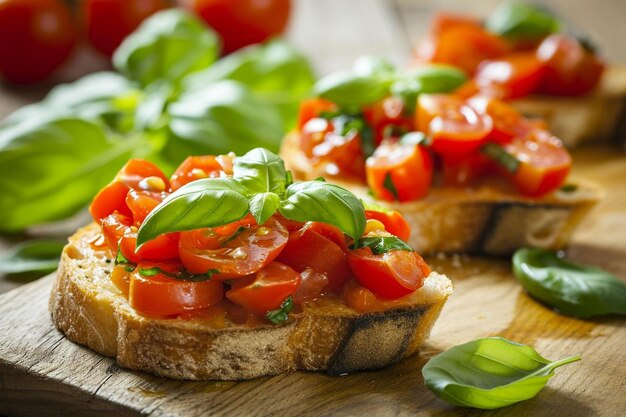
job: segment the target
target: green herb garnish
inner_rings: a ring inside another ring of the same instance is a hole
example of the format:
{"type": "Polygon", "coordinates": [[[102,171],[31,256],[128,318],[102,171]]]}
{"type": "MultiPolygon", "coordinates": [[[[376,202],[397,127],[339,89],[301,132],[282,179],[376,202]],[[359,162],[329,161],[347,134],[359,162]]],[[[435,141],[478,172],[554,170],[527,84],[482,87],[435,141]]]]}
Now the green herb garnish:
{"type": "Polygon", "coordinates": [[[566,184],[560,187],[560,191],[564,192],[569,193],[575,192],[578,188],[578,185],[574,184],[566,184]]]}
{"type": "Polygon", "coordinates": [[[376,236],[374,237],[364,237],[359,240],[358,247],[369,247],[374,255],[384,254],[390,251],[398,250],[409,251],[413,251],[413,249],[409,246],[402,240],[395,236],[376,236]]]}
{"type": "Polygon", "coordinates": [[[485,27],[490,31],[507,38],[514,40],[536,40],[541,39],[559,30],[561,25],[557,18],[544,7],[520,2],[506,2],[496,9],[488,18],[485,23],[485,27]]]}
{"type": "Polygon", "coordinates": [[[159,267],[151,267],[149,268],[140,268],[138,272],[141,276],[146,277],[150,277],[155,276],[161,274],[166,276],[177,280],[197,282],[206,281],[210,280],[214,274],[219,274],[219,271],[216,269],[209,269],[206,273],[202,274],[191,274],[187,271],[183,270],[177,273],[171,273],[166,271],[159,267]]]}
{"type": "Polygon", "coordinates": [[[515,173],[519,169],[520,161],[512,155],[507,152],[503,147],[497,144],[493,143],[487,143],[480,148],[480,151],[485,155],[506,169],[509,173],[515,173]]]}
{"type": "Polygon", "coordinates": [[[383,185],[383,187],[389,191],[392,195],[395,200],[398,200],[399,198],[398,192],[393,181],[391,176],[391,172],[387,172],[384,178],[383,185]]]}
{"type": "Polygon", "coordinates": [[[288,313],[292,310],[293,306],[293,300],[291,295],[284,300],[279,309],[266,312],[266,318],[270,321],[275,324],[279,324],[288,320],[288,313]]]}

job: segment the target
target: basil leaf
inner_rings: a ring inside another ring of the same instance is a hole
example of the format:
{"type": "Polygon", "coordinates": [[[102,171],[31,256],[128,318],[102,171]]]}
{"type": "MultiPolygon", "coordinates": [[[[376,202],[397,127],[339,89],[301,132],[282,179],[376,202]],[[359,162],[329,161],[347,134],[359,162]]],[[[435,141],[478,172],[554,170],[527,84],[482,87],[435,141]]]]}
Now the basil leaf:
{"type": "Polygon", "coordinates": [[[114,265],[123,265],[134,264],[129,259],[125,257],[121,250],[120,251],[119,246],[118,244],[118,249],[115,260],[114,261],[114,265]]]}
{"type": "Polygon", "coordinates": [[[614,276],[600,269],[588,266],[578,265],[560,258],[553,252],[536,248],[524,248],[517,250],[513,257],[513,272],[524,287],[532,296],[567,315],[584,318],[609,314],[626,314],[626,284],[614,276]]]}
{"type": "Polygon", "coordinates": [[[452,66],[440,64],[430,64],[414,69],[402,75],[391,85],[390,89],[393,94],[402,98],[405,103],[407,112],[413,112],[416,106],[418,95],[422,93],[445,93],[454,90],[467,81],[467,75],[461,70],[452,66]]]}
{"type": "Polygon", "coordinates": [[[107,139],[101,126],[84,120],[69,118],[49,121],[26,121],[0,130],[0,231],[19,231],[35,224],[61,219],[73,214],[86,205],[130,157],[135,147],[141,148],[145,146],[136,140],[117,140],[113,138],[107,139]]]}
{"type": "Polygon", "coordinates": [[[139,229],[137,237],[137,248],[160,235],[165,233],[211,227],[221,226],[236,221],[248,213],[248,201],[244,195],[245,189],[234,179],[210,178],[195,181],[185,185],[170,195],[151,211],[139,229]]]}
{"type": "Polygon", "coordinates": [[[389,92],[389,87],[390,81],[381,79],[376,76],[366,76],[358,75],[348,72],[338,72],[329,75],[321,79],[315,84],[314,89],[318,96],[329,100],[343,107],[359,107],[373,103],[385,97],[389,92]]]}
{"type": "Polygon", "coordinates": [[[31,240],[15,245],[0,255],[0,273],[14,274],[35,272],[44,274],[56,270],[65,243],[53,240],[31,240]]]}
{"type": "Polygon", "coordinates": [[[353,132],[358,132],[360,137],[360,144],[365,158],[367,158],[373,154],[376,148],[373,131],[369,124],[364,119],[362,115],[341,114],[332,118],[332,122],[336,133],[342,136],[346,136],[353,132]]]}
{"type": "Polygon", "coordinates": [[[491,337],[477,340],[454,347],[430,359],[422,370],[426,386],[444,401],[460,406],[484,409],[494,409],[503,407],[532,398],[541,390],[553,375],[556,368],[581,359],[579,355],[553,362],[544,358],[530,347],[497,337],[491,337]]]}
{"type": "Polygon", "coordinates": [[[279,309],[270,311],[267,312],[266,316],[268,320],[275,324],[279,324],[288,320],[288,313],[292,310],[293,306],[293,300],[291,295],[284,300],[279,309]]]}
{"type": "Polygon", "coordinates": [[[384,178],[383,185],[383,187],[389,191],[392,195],[395,200],[399,200],[399,195],[391,176],[391,172],[387,172],[384,178]]]}
{"type": "Polygon", "coordinates": [[[285,131],[295,127],[300,101],[310,93],[315,77],[307,58],[283,40],[277,39],[262,45],[253,45],[239,50],[219,60],[207,69],[185,78],[183,82],[186,90],[193,90],[204,87],[219,80],[233,80],[245,85],[251,90],[260,101],[277,109],[283,117],[285,131]]]}
{"type": "Polygon", "coordinates": [[[370,77],[370,76],[382,78],[389,78],[394,76],[396,71],[394,65],[382,57],[370,55],[364,55],[357,59],[354,65],[353,70],[356,75],[370,77]]]}
{"type": "Polygon", "coordinates": [[[362,248],[369,247],[374,255],[383,254],[394,250],[413,251],[404,241],[395,236],[373,236],[371,237],[365,237],[360,239],[359,242],[358,247],[362,248]]]}
{"type": "Polygon", "coordinates": [[[264,147],[276,152],[284,133],[281,118],[275,109],[263,105],[245,86],[233,81],[221,81],[203,89],[183,94],[176,102],[171,103],[168,107],[170,137],[163,151],[164,157],[171,161],[181,161],[191,154],[225,154],[232,151],[238,154],[243,154],[254,147],[264,147]]]}
{"type": "Polygon", "coordinates": [[[546,9],[539,6],[525,3],[507,2],[498,7],[488,18],[485,23],[485,27],[492,32],[505,37],[516,40],[538,40],[552,33],[559,31],[561,25],[557,19],[549,12],[546,9]]]}
{"type": "Polygon", "coordinates": [[[159,267],[152,267],[150,268],[140,268],[138,272],[141,276],[146,277],[150,277],[155,276],[161,274],[173,279],[184,281],[198,282],[207,281],[211,279],[213,275],[219,273],[219,271],[215,269],[211,269],[203,274],[192,274],[184,270],[177,273],[171,273],[166,271],[159,267]]]}
{"type": "Polygon", "coordinates": [[[135,113],[134,122],[135,129],[146,130],[156,127],[161,119],[167,104],[172,96],[175,94],[175,90],[171,83],[165,80],[158,80],[147,86],[144,90],[144,95],[138,105],[135,113]]]}
{"type": "Polygon", "coordinates": [[[259,225],[263,224],[276,212],[280,205],[281,201],[280,197],[274,193],[270,192],[260,193],[253,196],[250,200],[250,211],[259,225]]]}
{"type": "Polygon", "coordinates": [[[502,146],[495,143],[487,143],[480,148],[480,152],[482,153],[500,165],[505,168],[508,172],[513,173],[517,172],[521,163],[516,157],[508,153],[502,146]]]}
{"type": "Polygon", "coordinates": [[[198,18],[191,14],[180,9],[169,9],[155,14],[145,20],[138,29],[125,39],[115,52],[113,59],[113,63],[116,69],[134,81],[145,87],[158,79],[165,79],[175,84],[188,74],[207,68],[218,58],[220,46],[218,36],[198,18]]]}
{"type": "Polygon", "coordinates": [[[233,170],[233,176],[239,180],[248,190],[256,192],[269,192],[281,194],[285,191],[286,177],[286,172],[284,162],[279,156],[263,148],[257,148],[248,152],[244,155],[235,159],[233,170]]]}
{"type": "Polygon", "coordinates": [[[363,233],[366,221],[364,208],[359,199],[352,193],[336,185],[318,181],[308,181],[304,182],[296,182],[288,187],[286,193],[286,198],[279,209],[280,213],[286,218],[299,221],[317,221],[326,223],[337,227],[357,241],[363,233]]]}

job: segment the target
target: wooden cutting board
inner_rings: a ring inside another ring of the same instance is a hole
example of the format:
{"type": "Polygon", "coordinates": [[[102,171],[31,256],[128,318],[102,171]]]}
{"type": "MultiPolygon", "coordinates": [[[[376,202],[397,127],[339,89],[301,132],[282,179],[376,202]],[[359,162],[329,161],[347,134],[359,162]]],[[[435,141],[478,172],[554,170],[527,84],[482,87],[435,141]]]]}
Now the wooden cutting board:
{"type": "MultiPolygon", "coordinates": [[[[529,298],[511,275],[509,261],[449,257],[430,259],[434,268],[448,274],[454,282],[455,290],[421,353],[385,370],[359,373],[341,377],[330,377],[320,373],[300,372],[242,382],[194,382],[170,380],[119,368],[114,361],[68,341],[51,323],[47,305],[53,275],[0,296],[0,414],[8,416],[137,415],[166,416],[355,416],[366,415],[389,416],[430,416],[445,415],[480,416],[623,416],[626,410],[626,319],[611,317],[584,321],[561,316],[529,298]],[[485,411],[456,408],[437,399],[423,384],[421,369],[428,358],[456,344],[496,334],[534,347],[548,359],[557,359],[582,352],[583,361],[556,370],[556,375],[536,398],[501,410],[485,411]]],[[[608,195],[585,221],[574,238],[569,253],[573,259],[601,266],[622,278],[626,277],[626,159],[612,148],[579,150],[576,154],[578,172],[605,184],[608,195]]]]}

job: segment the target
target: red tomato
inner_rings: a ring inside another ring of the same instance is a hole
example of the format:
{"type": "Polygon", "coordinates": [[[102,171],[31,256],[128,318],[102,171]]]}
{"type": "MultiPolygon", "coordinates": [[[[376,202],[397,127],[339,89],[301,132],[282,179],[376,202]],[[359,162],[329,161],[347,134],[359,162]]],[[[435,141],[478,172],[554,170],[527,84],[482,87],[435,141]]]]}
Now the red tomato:
{"type": "Polygon", "coordinates": [[[270,218],[263,226],[255,225],[246,228],[221,245],[215,248],[215,232],[211,229],[203,229],[181,232],[179,251],[180,258],[188,271],[192,273],[205,273],[210,270],[216,270],[220,272],[212,277],[218,280],[241,277],[255,273],[275,259],[287,243],[288,237],[287,229],[276,219],[270,218]]]}
{"type": "Polygon", "coordinates": [[[116,212],[115,212],[99,220],[102,229],[102,233],[108,246],[113,253],[117,253],[120,241],[123,237],[125,233],[129,231],[132,224],[132,218],[116,212]]]}
{"type": "Polygon", "coordinates": [[[469,153],[479,148],[485,141],[492,129],[492,119],[486,115],[480,115],[472,108],[455,96],[440,94],[421,94],[418,99],[417,117],[416,124],[419,130],[428,134],[432,140],[432,150],[441,155],[457,155],[469,153]]]}
{"type": "Polygon", "coordinates": [[[126,216],[132,216],[132,214],[126,203],[126,199],[129,189],[125,184],[118,181],[114,181],[106,186],[98,192],[91,204],[89,210],[94,220],[99,221],[113,213],[116,212],[126,216]]]}
{"type": "Polygon", "coordinates": [[[409,251],[395,250],[379,255],[373,255],[370,247],[349,251],[347,258],[352,272],[359,283],[379,296],[388,299],[394,299],[407,295],[421,287],[425,278],[432,272],[429,267],[417,253],[409,251]]]}
{"type": "Polygon", "coordinates": [[[449,64],[457,67],[472,75],[482,61],[498,57],[506,53],[509,48],[508,44],[501,38],[488,32],[482,28],[469,25],[452,26],[438,35],[426,39],[419,44],[416,50],[416,59],[420,62],[428,62],[449,64]]]}
{"type": "Polygon", "coordinates": [[[309,158],[313,157],[315,148],[324,142],[327,133],[334,132],[334,127],[331,121],[320,117],[315,117],[305,123],[300,132],[300,148],[309,158]]]}
{"type": "Polygon", "coordinates": [[[298,130],[302,130],[305,124],[310,120],[318,117],[324,112],[333,112],[337,110],[337,106],[333,103],[327,100],[320,98],[314,98],[302,101],[300,105],[298,123],[298,130]]]}
{"type": "Polygon", "coordinates": [[[165,260],[178,258],[178,250],[180,234],[178,232],[161,235],[152,240],[147,242],[137,251],[136,247],[137,231],[127,230],[123,237],[119,241],[119,249],[126,258],[135,263],[145,260],[165,260]]]}
{"type": "Polygon", "coordinates": [[[307,268],[300,274],[301,278],[300,284],[293,296],[294,302],[301,302],[313,300],[319,298],[323,293],[329,282],[327,274],[318,272],[311,268],[307,268]]]}
{"type": "Polygon", "coordinates": [[[393,210],[384,212],[373,210],[366,210],[365,213],[367,219],[374,219],[380,221],[384,225],[387,232],[405,241],[409,239],[411,232],[410,226],[404,217],[397,211],[393,210]]]}
{"type": "Polygon", "coordinates": [[[446,12],[437,12],[432,20],[430,31],[435,35],[439,35],[453,29],[464,27],[467,27],[477,29],[482,29],[482,25],[480,21],[466,15],[455,14],[446,12]]]}
{"type": "Polygon", "coordinates": [[[340,246],[332,240],[311,229],[305,225],[302,229],[291,234],[287,244],[278,257],[277,260],[286,264],[293,268],[298,272],[302,272],[309,268],[317,272],[326,274],[330,283],[325,289],[330,291],[338,290],[350,273],[344,252],[340,246]]]}
{"type": "Polygon", "coordinates": [[[477,150],[469,154],[446,157],[442,157],[442,170],[443,184],[453,186],[466,186],[473,183],[482,176],[495,171],[494,162],[477,150]]]}
{"type": "Polygon", "coordinates": [[[433,160],[425,147],[418,145],[402,145],[396,142],[386,141],[379,146],[371,157],[367,159],[366,165],[367,183],[377,198],[387,201],[397,200],[403,202],[420,199],[428,193],[432,181],[433,171],[433,160]]]}
{"type": "Polygon", "coordinates": [[[140,159],[130,159],[119,172],[115,179],[125,184],[130,188],[139,190],[160,191],[166,191],[169,187],[169,182],[167,178],[163,173],[160,168],[148,161],[140,159]],[[162,189],[154,189],[145,180],[152,177],[155,177],[155,179],[163,181],[164,188],[160,187],[162,189]]]}
{"type": "Polygon", "coordinates": [[[269,311],[274,310],[279,308],[286,298],[293,294],[297,289],[301,279],[300,274],[288,266],[278,262],[272,262],[251,276],[237,280],[226,294],[226,297],[233,302],[242,306],[247,310],[259,316],[263,316],[269,311]]]}
{"type": "Polygon", "coordinates": [[[110,279],[114,284],[123,294],[127,299],[129,294],[130,281],[132,272],[126,271],[126,266],[122,265],[119,265],[114,267],[110,275],[110,279]]]}
{"type": "Polygon", "coordinates": [[[262,1],[252,0],[179,0],[182,5],[192,10],[221,35],[224,53],[227,54],[248,45],[262,42],[273,36],[280,34],[285,29],[289,16],[291,4],[290,0],[266,0],[262,1]]]}
{"type": "Polygon", "coordinates": [[[537,58],[533,52],[518,52],[495,59],[482,62],[476,71],[475,80],[480,89],[488,94],[496,97],[509,99],[527,96],[537,91],[538,87],[541,82],[545,72],[545,65],[537,58]]]}
{"type": "Polygon", "coordinates": [[[548,37],[541,43],[537,50],[537,58],[546,65],[546,72],[539,91],[545,94],[573,96],[585,94],[592,90],[599,82],[605,67],[604,61],[590,51],[585,49],[578,41],[561,34],[556,34],[548,37]]]}
{"type": "Polygon", "coordinates": [[[356,131],[350,131],[346,136],[333,132],[326,134],[322,143],[314,147],[312,151],[312,156],[315,164],[326,164],[326,173],[330,175],[343,175],[362,178],[364,175],[364,160],[360,134],[356,131]]]}
{"type": "Polygon", "coordinates": [[[41,81],[62,65],[71,52],[76,42],[76,33],[69,10],[58,0],[5,0],[0,2],[0,73],[6,80],[16,83],[31,83],[41,81]]]}
{"type": "Polygon", "coordinates": [[[217,156],[210,155],[206,156],[189,156],[176,170],[172,176],[170,181],[171,187],[171,192],[175,191],[184,185],[195,180],[205,178],[212,178],[219,177],[223,175],[232,175],[233,169],[234,156],[230,155],[221,155],[217,156]]]}
{"type": "Polygon", "coordinates": [[[412,117],[406,115],[404,101],[399,97],[391,96],[363,109],[363,114],[365,119],[372,128],[374,132],[374,138],[377,145],[386,137],[399,136],[399,134],[393,135],[394,130],[397,132],[407,132],[413,130],[413,122],[412,117]]]}
{"type": "Polygon", "coordinates": [[[305,226],[306,228],[319,234],[337,244],[340,248],[345,249],[347,248],[346,242],[345,235],[340,229],[335,226],[331,225],[321,222],[307,222],[305,226]]]}
{"type": "Polygon", "coordinates": [[[129,289],[129,301],[131,306],[140,314],[148,316],[165,317],[178,315],[189,311],[207,308],[223,300],[223,286],[221,282],[212,280],[197,282],[179,280],[160,273],[153,276],[142,276],[140,270],[155,267],[160,268],[168,273],[174,274],[182,272],[183,268],[178,262],[141,262],[131,277],[129,289]]]}
{"type": "Polygon", "coordinates": [[[124,39],[136,29],[142,21],[156,12],[169,6],[166,0],[83,0],[81,7],[82,19],[87,38],[95,49],[110,57],[124,39]]]}
{"type": "Polygon", "coordinates": [[[137,226],[141,225],[147,216],[167,195],[167,193],[150,191],[139,191],[132,189],[128,191],[125,201],[127,206],[131,211],[134,223],[137,226]]]}
{"type": "Polygon", "coordinates": [[[500,100],[484,96],[477,96],[468,100],[468,104],[481,115],[487,115],[493,120],[493,129],[488,138],[494,142],[503,144],[511,141],[514,137],[526,134],[530,129],[532,124],[526,119],[512,106],[500,100]]]}
{"type": "Polygon", "coordinates": [[[517,158],[521,163],[518,170],[513,176],[513,180],[522,194],[534,197],[539,197],[555,190],[561,186],[569,173],[572,162],[570,155],[560,140],[547,131],[540,129],[536,129],[524,137],[516,138],[509,144],[505,146],[505,150],[517,158]]]}

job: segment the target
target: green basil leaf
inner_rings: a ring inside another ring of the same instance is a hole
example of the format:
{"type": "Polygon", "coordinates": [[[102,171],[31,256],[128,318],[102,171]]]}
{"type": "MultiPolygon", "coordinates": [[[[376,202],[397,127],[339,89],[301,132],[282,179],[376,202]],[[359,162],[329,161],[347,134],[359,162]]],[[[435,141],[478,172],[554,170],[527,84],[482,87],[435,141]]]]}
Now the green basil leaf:
{"type": "Polygon", "coordinates": [[[369,247],[374,255],[383,254],[395,250],[412,251],[414,250],[410,247],[403,241],[399,238],[395,236],[375,236],[370,237],[365,237],[360,239],[359,242],[358,247],[362,248],[369,247]]]}
{"type": "Polygon", "coordinates": [[[572,316],[584,318],[609,314],[626,314],[626,284],[614,276],[598,268],[576,264],[560,258],[553,252],[536,248],[525,248],[517,250],[513,257],[513,270],[515,275],[525,288],[532,296],[563,313],[572,316]]]}
{"type": "Polygon", "coordinates": [[[275,324],[279,324],[288,320],[288,313],[292,310],[293,306],[293,298],[290,296],[285,299],[281,305],[279,309],[270,311],[267,312],[266,316],[268,320],[275,324]]]}
{"type": "Polygon", "coordinates": [[[509,172],[513,174],[518,170],[521,163],[516,157],[508,153],[502,146],[495,143],[487,143],[480,148],[480,152],[482,153],[503,167],[509,172]]]}
{"type": "Polygon", "coordinates": [[[426,386],[444,401],[460,406],[484,409],[494,409],[503,407],[532,398],[542,389],[558,367],[580,360],[580,355],[553,362],[544,358],[530,347],[497,337],[491,337],[477,340],[454,347],[430,359],[422,370],[426,386]]]}
{"type": "Polygon", "coordinates": [[[283,118],[285,130],[289,130],[295,126],[300,102],[309,94],[315,81],[315,76],[307,59],[299,52],[283,40],[277,39],[264,44],[248,46],[224,57],[207,69],[187,77],[183,82],[186,90],[195,90],[221,80],[233,80],[245,85],[254,93],[256,97],[266,105],[272,106],[279,111],[283,118]]]}
{"type": "Polygon", "coordinates": [[[170,138],[163,151],[164,157],[169,161],[180,162],[191,154],[225,154],[232,151],[238,154],[243,154],[254,147],[263,147],[276,152],[284,133],[281,117],[275,109],[263,105],[245,86],[233,81],[221,81],[208,86],[203,89],[183,94],[179,99],[168,106],[170,138]]]}
{"type": "Polygon", "coordinates": [[[19,231],[36,224],[61,219],[73,214],[90,202],[93,197],[132,155],[134,148],[146,147],[136,140],[121,140],[106,137],[100,125],[83,120],[69,118],[49,121],[26,121],[0,130],[0,231],[19,231]]]}
{"type": "Polygon", "coordinates": [[[281,201],[280,197],[276,194],[272,192],[267,192],[256,194],[250,199],[250,211],[259,225],[263,224],[276,212],[280,205],[281,201]]]}
{"type": "Polygon", "coordinates": [[[399,195],[391,176],[391,172],[387,172],[384,179],[383,183],[383,187],[389,191],[391,193],[395,200],[399,200],[399,195]]]}
{"type": "Polygon", "coordinates": [[[384,79],[394,77],[397,69],[387,60],[379,56],[365,55],[357,59],[354,65],[353,70],[356,75],[370,77],[370,76],[382,78],[384,79]]]}
{"type": "Polygon", "coordinates": [[[408,72],[399,77],[390,87],[392,94],[400,97],[404,100],[408,113],[415,110],[418,95],[424,93],[444,93],[452,91],[459,87],[467,81],[467,75],[461,70],[452,66],[440,64],[432,64],[419,67],[408,72]]]}
{"type": "Polygon", "coordinates": [[[269,192],[281,194],[285,191],[286,177],[286,172],[284,162],[279,156],[263,148],[256,148],[235,159],[233,170],[233,176],[239,180],[248,190],[255,192],[269,192]]]}
{"type": "Polygon", "coordinates": [[[219,57],[220,42],[217,35],[198,18],[191,14],[180,9],[175,8],[159,12],[146,19],[135,32],[126,38],[115,52],[113,59],[113,63],[116,69],[134,81],[145,87],[158,79],[164,79],[175,84],[188,74],[207,68],[219,57]]]}
{"type": "Polygon", "coordinates": [[[363,233],[366,221],[364,208],[360,200],[352,193],[336,185],[318,181],[307,181],[305,182],[296,182],[287,188],[286,197],[279,209],[282,215],[289,219],[300,221],[317,221],[326,223],[337,227],[357,241],[363,233]]]}
{"type": "Polygon", "coordinates": [[[56,270],[65,243],[53,240],[33,240],[17,244],[0,255],[0,273],[14,274],[35,272],[44,274],[56,270]]]}
{"type": "Polygon", "coordinates": [[[211,178],[198,180],[185,185],[170,195],[151,211],[139,229],[137,237],[137,248],[164,233],[220,226],[236,221],[248,213],[249,205],[245,195],[245,190],[238,181],[234,179],[211,178]]]}
{"type": "Polygon", "coordinates": [[[342,136],[346,136],[353,132],[358,132],[360,137],[360,144],[365,158],[367,158],[373,154],[376,148],[373,131],[371,127],[364,119],[362,115],[340,114],[331,118],[335,132],[342,136]]]}
{"type": "Polygon", "coordinates": [[[329,100],[341,106],[350,108],[359,107],[373,103],[385,97],[389,92],[390,80],[384,80],[376,76],[366,76],[358,75],[348,72],[338,72],[329,75],[321,79],[315,84],[314,89],[317,95],[321,97],[329,100]]]}
{"type": "Polygon", "coordinates": [[[209,281],[213,275],[220,272],[216,269],[211,269],[203,274],[192,274],[187,271],[183,270],[177,273],[171,273],[166,271],[159,267],[153,267],[149,268],[140,268],[138,272],[141,276],[148,277],[155,276],[161,274],[167,277],[183,281],[200,282],[205,281],[209,281]]]}
{"type": "Polygon", "coordinates": [[[492,32],[505,37],[516,40],[535,40],[540,39],[552,33],[559,31],[561,24],[549,11],[537,5],[518,2],[506,2],[497,8],[488,18],[485,23],[485,27],[492,32]]]}
{"type": "Polygon", "coordinates": [[[134,124],[136,129],[141,130],[147,130],[156,127],[161,120],[166,106],[175,93],[175,89],[169,81],[163,80],[158,80],[147,86],[144,90],[144,95],[138,105],[135,113],[134,124]]]}

